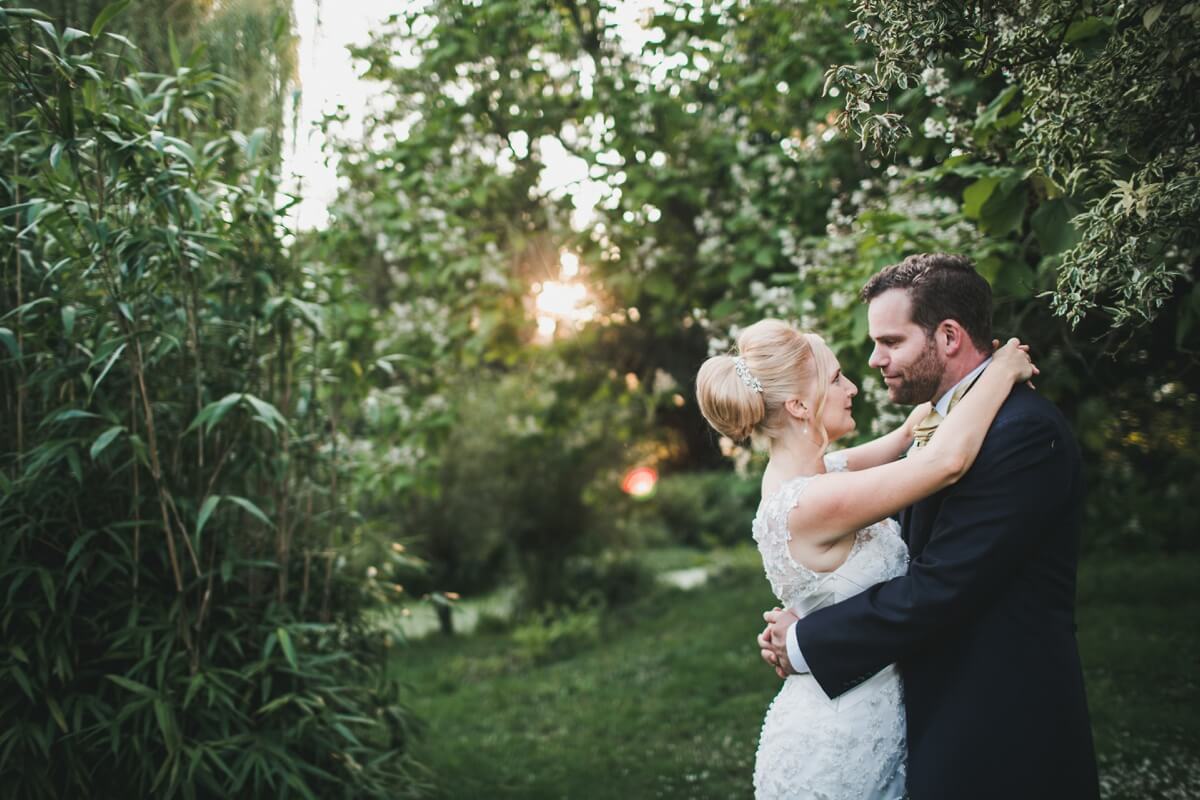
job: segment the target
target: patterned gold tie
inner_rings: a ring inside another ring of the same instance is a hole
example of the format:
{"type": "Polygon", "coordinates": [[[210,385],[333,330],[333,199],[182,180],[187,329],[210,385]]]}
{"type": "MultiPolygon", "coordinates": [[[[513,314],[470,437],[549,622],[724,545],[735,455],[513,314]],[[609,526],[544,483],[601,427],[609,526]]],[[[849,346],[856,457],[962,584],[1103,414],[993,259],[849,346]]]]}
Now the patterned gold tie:
{"type": "MultiPolygon", "coordinates": [[[[914,429],[913,434],[914,438],[913,447],[918,448],[925,446],[931,439],[938,426],[945,420],[943,416],[934,407],[930,412],[914,429]]],[[[978,379],[978,375],[968,383],[960,386],[955,390],[948,405],[947,412],[948,414],[954,407],[971,388],[978,379]]]]}
{"type": "Polygon", "coordinates": [[[914,428],[913,435],[914,440],[913,447],[918,448],[924,447],[929,442],[938,426],[940,425],[944,418],[936,409],[931,409],[930,413],[914,428]]]}

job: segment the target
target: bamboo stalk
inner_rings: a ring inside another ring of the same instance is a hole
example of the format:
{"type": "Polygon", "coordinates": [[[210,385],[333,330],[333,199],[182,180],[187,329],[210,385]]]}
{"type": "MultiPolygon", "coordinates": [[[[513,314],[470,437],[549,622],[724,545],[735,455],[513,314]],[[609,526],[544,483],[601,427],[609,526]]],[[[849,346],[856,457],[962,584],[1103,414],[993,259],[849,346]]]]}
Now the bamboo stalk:
{"type": "Polygon", "coordinates": [[[140,342],[135,336],[133,348],[127,348],[140,394],[147,433],[147,448],[150,456],[152,477],[156,484],[161,516],[168,548],[168,552],[177,591],[183,592],[182,573],[168,510],[170,503],[169,495],[163,482],[158,450],[156,431],[153,412],[144,379],[144,364],[140,342]]]}
{"type": "Polygon", "coordinates": [[[330,610],[329,610],[331,594],[332,573],[335,555],[334,551],[330,550],[325,553],[326,559],[324,582],[322,601],[320,612],[320,620],[323,622],[328,622],[330,617],[330,610]]]}
{"type": "MultiPolygon", "coordinates": [[[[287,468],[282,477],[277,503],[278,517],[276,552],[280,567],[278,575],[278,601],[282,604],[286,602],[288,585],[291,535],[289,507],[290,499],[290,478],[291,466],[289,457],[290,439],[286,421],[280,435],[282,456],[287,468]]],[[[288,420],[291,416],[290,412],[292,372],[289,357],[288,345],[292,328],[284,322],[280,341],[281,373],[281,411],[288,420]]]]}
{"type": "MultiPolygon", "coordinates": [[[[25,385],[23,358],[18,358],[17,371],[16,412],[15,416],[17,451],[17,472],[23,471],[24,447],[24,411],[27,389],[25,385]]],[[[20,307],[23,303],[23,271],[21,262],[20,225],[20,210],[15,212],[17,219],[14,228],[14,255],[16,302],[15,307],[20,307]]],[[[14,196],[14,204],[19,206],[21,202],[20,171],[20,161],[19,150],[14,149],[12,181],[14,196]]],[[[18,353],[24,354],[22,315],[18,313],[14,320],[18,353]]],[[[11,122],[14,117],[13,101],[10,97],[9,109],[11,122]]]]}
{"type": "MultiPolygon", "coordinates": [[[[136,458],[132,459],[133,482],[133,500],[134,530],[133,553],[133,583],[134,599],[136,604],[140,572],[140,541],[142,521],[140,515],[140,470],[138,462],[136,458]]],[[[136,434],[136,391],[134,385],[130,383],[130,430],[131,436],[136,434]]]]}
{"type": "Polygon", "coordinates": [[[310,550],[305,550],[303,564],[302,583],[301,594],[298,611],[298,615],[302,618],[306,607],[310,585],[311,566],[312,554],[310,550]]]}

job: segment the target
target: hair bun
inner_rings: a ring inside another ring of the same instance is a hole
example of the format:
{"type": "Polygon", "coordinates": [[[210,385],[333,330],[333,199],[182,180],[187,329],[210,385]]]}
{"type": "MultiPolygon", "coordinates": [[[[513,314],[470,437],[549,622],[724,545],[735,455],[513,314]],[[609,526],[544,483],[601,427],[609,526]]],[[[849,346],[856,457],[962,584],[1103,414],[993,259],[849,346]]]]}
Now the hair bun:
{"type": "Polygon", "coordinates": [[[740,358],[729,355],[715,356],[704,362],[697,376],[696,395],[703,416],[716,431],[740,443],[755,433],[773,441],[789,428],[785,403],[792,397],[806,397],[811,402],[814,419],[819,419],[829,381],[815,355],[809,336],[788,323],[774,319],[764,319],[744,329],[736,339],[740,358]]]}
{"type": "Polygon", "coordinates": [[[762,393],[748,386],[738,373],[735,357],[728,355],[718,355],[710,358],[704,362],[697,376],[697,399],[703,416],[715,430],[736,442],[749,438],[764,418],[766,409],[762,393]]]}

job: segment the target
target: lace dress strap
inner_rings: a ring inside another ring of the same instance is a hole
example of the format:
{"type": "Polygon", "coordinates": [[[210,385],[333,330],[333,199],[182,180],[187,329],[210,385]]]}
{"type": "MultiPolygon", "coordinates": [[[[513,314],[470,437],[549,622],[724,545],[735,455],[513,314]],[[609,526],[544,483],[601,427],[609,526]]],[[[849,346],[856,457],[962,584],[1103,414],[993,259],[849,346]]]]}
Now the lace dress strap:
{"type": "Polygon", "coordinates": [[[845,451],[835,451],[833,452],[828,452],[823,456],[823,461],[827,472],[843,472],[848,471],[848,460],[845,451]]]}
{"type": "Polygon", "coordinates": [[[794,560],[788,547],[791,537],[786,521],[792,509],[799,503],[804,492],[813,479],[813,476],[799,476],[786,481],[771,495],[763,500],[753,524],[753,535],[763,559],[764,572],[776,596],[786,604],[805,595],[814,588],[822,576],[794,560]]]}

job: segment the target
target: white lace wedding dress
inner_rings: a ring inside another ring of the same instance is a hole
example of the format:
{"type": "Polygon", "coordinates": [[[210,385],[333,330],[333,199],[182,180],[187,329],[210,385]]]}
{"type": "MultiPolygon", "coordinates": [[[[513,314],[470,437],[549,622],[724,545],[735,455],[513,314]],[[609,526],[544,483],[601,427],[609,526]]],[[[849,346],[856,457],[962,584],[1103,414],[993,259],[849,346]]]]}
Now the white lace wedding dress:
{"type": "MultiPolygon", "coordinates": [[[[897,800],[904,796],[905,760],[905,721],[899,676],[894,664],[836,699],[830,701],[811,674],[789,676],[769,708],[763,724],[754,773],[756,800],[897,800]]],[[[753,534],[763,559],[765,572],[781,606],[806,613],[851,597],[872,585],[905,573],[909,555],[895,522],[888,519],[859,531],[846,561],[832,573],[817,573],[795,562],[788,549],[787,515],[803,498],[805,487],[818,476],[789,479],[761,502],[753,524],[753,534]]],[[[826,471],[845,471],[845,457],[836,453],[825,456],[826,471]]]]}

